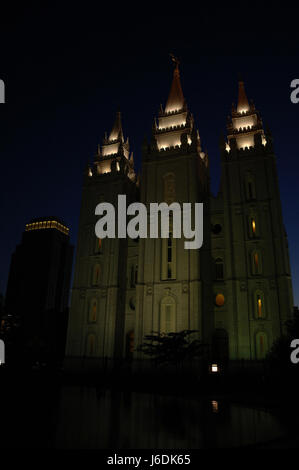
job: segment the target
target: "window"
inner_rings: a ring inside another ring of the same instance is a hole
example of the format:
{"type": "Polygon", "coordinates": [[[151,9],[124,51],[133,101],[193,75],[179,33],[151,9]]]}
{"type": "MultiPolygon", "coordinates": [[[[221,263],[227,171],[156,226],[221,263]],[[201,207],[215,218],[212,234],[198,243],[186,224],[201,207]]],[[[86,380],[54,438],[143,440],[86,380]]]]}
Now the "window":
{"type": "Polygon", "coordinates": [[[89,334],[87,338],[86,353],[87,356],[94,356],[96,352],[96,339],[95,334],[91,333],[93,334],[89,334]]]}
{"type": "Polygon", "coordinates": [[[126,335],[126,356],[128,359],[133,357],[134,349],[134,330],[130,330],[126,335]]]}
{"type": "Polygon", "coordinates": [[[265,332],[258,332],[256,335],[256,358],[259,360],[264,359],[267,353],[268,349],[268,343],[267,336],[265,332]]]}
{"type": "Polygon", "coordinates": [[[168,296],[162,300],[161,304],[160,327],[160,333],[166,333],[175,332],[176,330],[176,318],[175,301],[172,297],[168,296]]]}
{"type": "Polygon", "coordinates": [[[135,287],[137,283],[138,273],[138,265],[133,265],[131,266],[130,277],[130,287],[133,288],[135,287]]]}
{"type": "Polygon", "coordinates": [[[169,173],[163,176],[164,182],[164,199],[167,204],[170,204],[176,200],[176,195],[175,197],[176,192],[175,183],[175,176],[173,173],[169,173]]]}
{"type": "Polygon", "coordinates": [[[257,295],[257,301],[258,317],[261,318],[262,316],[262,300],[260,296],[261,295],[257,295]]]}
{"type": "Polygon", "coordinates": [[[262,291],[257,291],[255,294],[254,298],[255,308],[255,316],[258,320],[259,319],[265,318],[265,306],[264,295],[262,291]]]}
{"type": "Polygon", "coordinates": [[[215,303],[217,307],[219,307],[223,306],[225,302],[225,298],[223,294],[221,293],[217,293],[215,297],[215,303]]]}
{"type": "Polygon", "coordinates": [[[254,251],[253,251],[251,255],[252,259],[251,261],[252,270],[252,274],[254,275],[258,275],[262,274],[262,260],[260,251],[256,250],[254,251]]]}
{"type": "Polygon", "coordinates": [[[256,198],[255,181],[255,179],[253,175],[249,173],[248,173],[245,178],[245,185],[246,199],[248,200],[252,200],[256,198]]]}
{"type": "Polygon", "coordinates": [[[97,301],[96,299],[92,299],[91,303],[90,301],[89,314],[89,322],[93,322],[92,323],[97,321],[97,301]]]}
{"type": "Polygon", "coordinates": [[[131,288],[135,287],[135,266],[133,265],[131,266],[130,281],[130,286],[131,288]]]}
{"type": "Polygon", "coordinates": [[[102,253],[102,239],[101,239],[97,237],[96,236],[95,245],[95,253],[97,254],[102,253]]]}
{"type": "Polygon", "coordinates": [[[221,224],[217,223],[216,224],[212,226],[212,231],[214,235],[219,235],[221,233],[222,229],[222,228],[221,224]]]}
{"type": "Polygon", "coordinates": [[[100,282],[100,266],[101,265],[97,264],[93,267],[92,281],[92,285],[94,286],[98,286],[100,282]]]}
{"type": "Polygon", "coordinates": [[[172,279],[176,279],[176,240],[173,236],[172,227],[172,221],[170,218],[169,231],[169,238],[162,238],[162,255],[161,272],[161,276],[162,280],[172,279]]]}
{"type": "Polygon", "coordinates": [[[250,215],[249,218],[249,236],[252,238],[254,238],[258,236],[258,224],[256,215],[250,215]]]}
{"type": "Polygon", "coordinates": [[[170,231],[169,236],[169,237],[167,241],[167,278],[170,279],[172,278],[172,243],[173,237],[172,239],[172,234],[170,231]]]}
{"type": "Polygon", "coordinates": [[[221,258],[217,258],[215,261],[215,278],[216,280],[220,280],[224,279],[224,264],[222,259],[221,258]]]}

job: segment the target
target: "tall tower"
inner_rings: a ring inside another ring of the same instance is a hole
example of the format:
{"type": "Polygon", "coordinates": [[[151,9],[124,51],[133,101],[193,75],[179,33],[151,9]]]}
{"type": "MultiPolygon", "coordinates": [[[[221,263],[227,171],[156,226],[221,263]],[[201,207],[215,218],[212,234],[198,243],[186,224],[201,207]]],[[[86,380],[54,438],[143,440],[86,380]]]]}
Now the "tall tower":
{"type": "Polygon", "coordinates": [[[215,308],[215,322],[227,331],[229,340],[229,355],[231,359],[262,359],[276,338],[282,333],[283,323],[291,316],[293,301],[287,239],[283,222],[275,158],[270,131],[265,132],[261,118],[253,103],[249,103],[246,95],[243,81],[239,81],[238,105],[232,107],[232,113],[227,125],[227,142],[221,141],[221,152],[222,172],[220,193],[213,203],[213,227],[218,227],[212,241],[214,260],[216,264],[216,276],[214,287],[219,296],[215,308]],[[219,208],[223,203],[223,215],[217,211],[217,203],[219,208]]]}
{"type": "Polygon", "coordinates": [[[100,202],[110,202],[117,208],[118,194],[127,194],[127,203],[136,200],[136,178],[134,170],[133,156],[129,151],[129,141],[124,139],[120,115],[118,111],[115,122],[109,137],[105,135],[102,146],[98,146],[93,166],[88,167],[84,176],[81,208],[74,280],[72,294],[66,354],[67,358],[86,358],[93,359],[106,357],[116,359],[123,356],[125,331],[125,309],[127,280],[128,238],[98,240],[95,233],[95,227],[97,220],[95,209],[100,202]]]}
{"type": "MultiPolygon", "coordinates": [[[[203,260],[208,247],[208,239],[204,232],[204,246],[199,250],[188,250],[184,248],[184,237],[175,239],[172,235],[172,220],[170,219],[170,238],[152,238],[140,239],[139,246],[138,279],[136,298],[135,345],[141,344],[145,335],[151,332],[176,332],[186,329],[197,329],[202,338],[207,328],[203,314],[203,306],[209,290],[207,280],[209,269],[203,268],[203,260]]],[[[172,83],[165,109],[161,105],[158,120],[154,119],[150,144],[145,141],[143,147],[141,187],[141,202],[147,206],[149,215],[149,204],[153,202],[162,203],[206,202],[204,215],[205,221],[208,216],[209,170],[207,155],[202,151],[199,134],[195,127],[193,116],[188,109],[181,85],[178,61],[176,59],[172,83]]],[[[210,225],[204,222],[204,231],[210,225]]]]}
{"type": "Polygon", "coordinates": [[[12,256],[6,295],[6,312],[13,317],[19,317],[24,345],[27,350],[36,350],[34,361],[40,361],[46,360],[50,362],[63,359],[65,346],[68,315],[69,290],[73,257],[73,247],[70,243],[69,230],[62,221],[55,217],[43,217],[31,220],[26,226],[21,241],[12,256]]]}

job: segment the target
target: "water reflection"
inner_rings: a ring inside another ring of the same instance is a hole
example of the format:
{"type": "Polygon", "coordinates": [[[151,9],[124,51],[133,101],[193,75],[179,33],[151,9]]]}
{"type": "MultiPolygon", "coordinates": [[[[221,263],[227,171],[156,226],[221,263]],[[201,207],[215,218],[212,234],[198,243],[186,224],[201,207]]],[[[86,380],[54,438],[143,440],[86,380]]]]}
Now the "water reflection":
{"type": "Polygon", "coordinates": [[[276,418],[266,411],[226,403],[212,399],[173,397],[169,397],[151,394],[133,393],[110,391],[98,391],[93,387],[64,387],[61,392],[61,396],[57,419],[56,441],[55,446],[61,448],[84,448],[88,449],[115,448],[121,449],[132,448],[166,449],[185,448],[189,449],[242,446],[274,439],[282,435],[283,431],[276,418]]]}

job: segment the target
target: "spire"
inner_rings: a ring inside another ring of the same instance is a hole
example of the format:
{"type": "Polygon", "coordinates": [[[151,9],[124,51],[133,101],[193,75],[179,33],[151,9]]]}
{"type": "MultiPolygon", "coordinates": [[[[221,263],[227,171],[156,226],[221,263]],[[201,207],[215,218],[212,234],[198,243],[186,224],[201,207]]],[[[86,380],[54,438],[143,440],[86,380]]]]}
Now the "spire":
{"type": "Polygon", "coordinates": [[[238,113],[245,111],[245,112],[249,110],[250,108],[248,100],[246,94],[243,80],[239,78],[238,102],[237,107],[237,112],[240,112],[238,113]]]}
{"type": "Polygon", "coordinates": [[[118,139],[119,138],[124,142],[121,119],[121,114],[119,111],[116,113],[116,117],[114,125],[111,132],[109,136],[109,141],[118,139]]]}
{"type": "MultiPolygon", "coordinates": [[[[233,105],[232,112],[232,117],[227,120],[227,135],[228,141],[225,148],[227,152],[236,149],[248,149],[260,146],[260,144],[265,145],[266,141],[264,134],[263,124],[258,112],[253,104],[249,104],[246,94],[243,80],[239,78],[239,84],[237,110],[233,105]]],[[[222,141],[222,147],[225,145],[222,141]]]]}
{"type": "Polygon", "coordinates": [[[181,110],[184,106],[185,100],[184,98],[180,80],[179,63],[178,59],[171,54],[172,61],[174,62],[175,66],[173,74],[173,79],[170,91],[166,105],[165,110],[166,113],[173,111],[181,110]]]}

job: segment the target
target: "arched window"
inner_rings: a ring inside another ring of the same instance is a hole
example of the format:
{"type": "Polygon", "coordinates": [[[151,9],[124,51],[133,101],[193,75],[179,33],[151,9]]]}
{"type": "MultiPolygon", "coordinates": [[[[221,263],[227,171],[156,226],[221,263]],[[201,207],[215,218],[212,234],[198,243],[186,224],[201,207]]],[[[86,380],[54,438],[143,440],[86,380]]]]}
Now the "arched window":
{"type": "Polygon", "coordinates": [[[262,274],[262,259],[261,252],[258,250],[254,250],[251,254],[251,260],[252,274],[254,275],[258,275],[262,274]]]}
{"type": "Polygon", "coordinates": [[[101,265],[97,264],[93,266],[92,281],[92,285],[94,286],[98,286],[100,282],[100,266],[101,265]]]}
{"type": "Polygon", "coordinates": [[[138,275],[138,265],[133,264],[132,266],[131,264],[130,277],[130,287],[133,288],[136,286],[138,275]]]}
{"type": "Polygon", "coordinates": [[[90,333],[92,334],[88,334],[87,338],[86,347],[86,355],[89,356],[94,356],[96,353],[96,337],[94,333],[90,333]]]}
{"type": "Polygon", "coordinates": [[[255,292],[254,296],[255,316],[258,320],[259,319],[265,318],[265,305],[264,296],[263,292],[259,290],[255,292]]]}
{"type": "Polygon", "coordinates": [[[101,239],[97,237],[96,236],[95,243],[95,253],[97,254],[102,253],[102,239],[101,239]]]}
{"type": "Polygon", "coordinates": [[[176,330],[176,309],[175,300],[170,296],[168,296],[161,300],[160,322],[160,333],[166,333],[175,332],[176,330]]]}
{"type": "Polygon", "coordinates": [[[176,195],[175,180],[175,176],[173,173],[169,173],[163,176],[164,182],[164,199],[167,204],[170,204],[176,200],[176,195]]]}
{"type": "Polygon", "coordinates": [[[215,279],[218,280],[223,280],[224,278],[224,266],[223,259],[219,258],[218,257],[215,261],[215,279]]]}
{"type": "Polygon", "coordinates": [[[264,359],[268,351],[268,343],[267,336],[265,332],[258,332],[256,335],[256,359],[260,360],[264,359]]]}
{"type": "Polygon", "coordinates": [[[245,187],[246,199],[248,200],[252,200],[256,198],[255,177],[252,174],[248,173],[245,178],[245,187]]]}
{"type": "Polygon", "coordinates": [[[134,349],[134,330],[130,330],[126,335],[126,356],[129,360],[130,359],[133,357],[134,349]]]}
{"type": "Polygon", "coordinates": [[[131,288],[135,287],[135,266],[133,265],[131,266],[130,279],[130,286],[131,288]]]}
{"type": "Polygon", "coordinates": [[[97,299],[92,299],[90,303],[89,310],[89,322],[96,322],[97,320],[97,309],[98,311],[97,304],[97,299]]]}
{"type": "Polygon", "coordinates": [[[251,214],[248,221],[249,223],[249,234],[250,238],[254,238],[258,236],[259,234],[259,225],[258,223],[256,214],[251,214]]]}
{"type": "Polygon", "coordinates": [[[172,219],[170,216],[169,225],[169,234],[168,238],[161,238],[162,244],[162,255],[161,272],[161,276],[162,280],[176,279],[176,238],[173,237],[173,224],[172,219]]]}

